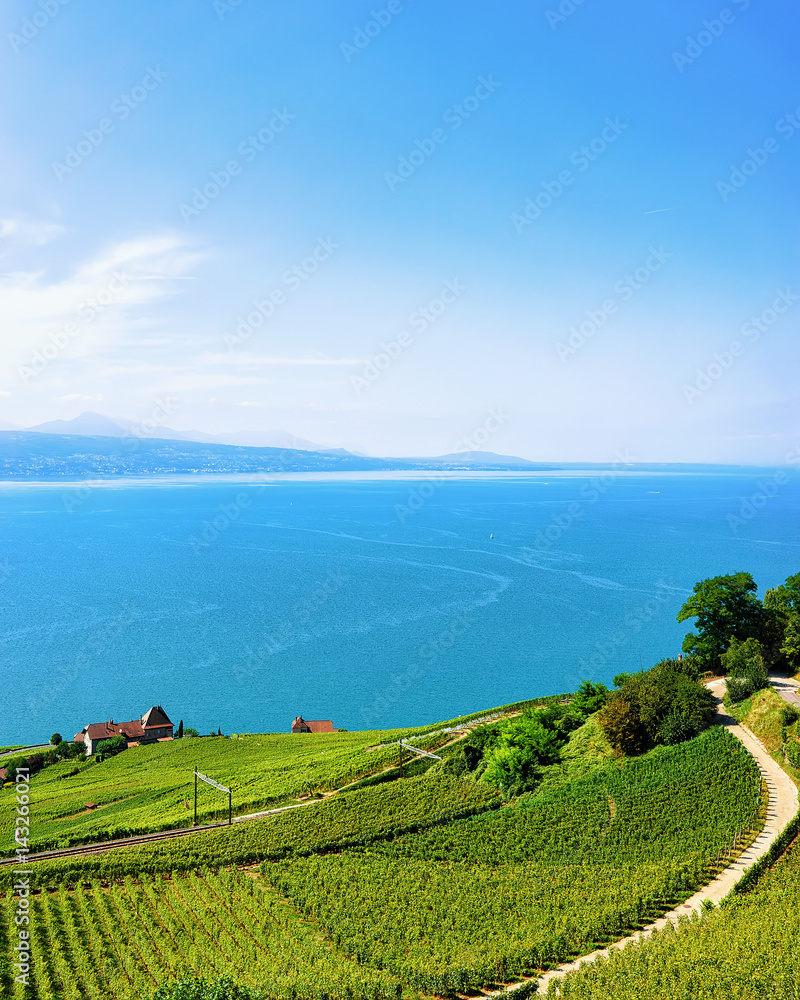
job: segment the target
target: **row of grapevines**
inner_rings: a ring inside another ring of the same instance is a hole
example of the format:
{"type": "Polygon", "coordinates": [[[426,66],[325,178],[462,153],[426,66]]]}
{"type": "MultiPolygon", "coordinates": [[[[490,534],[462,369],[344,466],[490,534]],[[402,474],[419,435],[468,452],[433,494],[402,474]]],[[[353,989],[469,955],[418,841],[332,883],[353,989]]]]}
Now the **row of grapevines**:
{"type": "Polygon", "coordinates": [[[438,993],[474,989],[590,951],[595,942],[620,935],[690,894],[707,879],[716,856],[753,818],[760,786],[759,771],[741,745],[724,730],[714,730],[694,740],[594,774],[538,801],[535,796],[514,807],[335,855],[262,864],[263,874],[323,925],[336,942],[366,965],[385,968],[423,992],[438,993]]]}
{"type": "MultiPolygon", "coordinates": [[[[256,820],[151,845],[116,850],[100,855],[32,863],[32,884],[38,887],[75,883],[91,878],[118,879],[130,874],[195,870],[210,865],[245,864],[366,843],[488,810],[501,804],[495,791],[483,784],[431,772],[423,778],[396,782],[329,799],[260,820],[256,820]]],[[[0,868],[0,888],[7,888],[14,882],[10,866],[0,868]]]]}
{"type": "Polygon", "coordinates": [[[356,1000],[387,1000],[401,995],[400,981],[385,972],[362,968],[330,947],[318,928],[303,921],[276,894],[233,868],[218,874],[206,873],[135,881],[130,878],[105,890],[97,883],[87,888],[37,896],[34,907],[34,958],[37,1000],[134,1000],[152,994],[163,983],[194,976],[230,977],[276,1000],[326,1000],[335,996],[356,1000]]]}
{"type": "Polygon", "coordinates": [[[686,997],[695,1000],[752,1000],[757,997],[772,1000],[795,1000],[800,994],[800,967],[798,963],[800,935],[800,841],[791,849],[748,895],[731,897],[722,907],[694,918],[682,920],[677,930],[671,925],[639,945],[613,952],[610,959],[585,968],[549,985],[549,995],[571,1000],[593,1000],[598,997],[612,997],[616,1000],[673,1000],[686,997]]]}

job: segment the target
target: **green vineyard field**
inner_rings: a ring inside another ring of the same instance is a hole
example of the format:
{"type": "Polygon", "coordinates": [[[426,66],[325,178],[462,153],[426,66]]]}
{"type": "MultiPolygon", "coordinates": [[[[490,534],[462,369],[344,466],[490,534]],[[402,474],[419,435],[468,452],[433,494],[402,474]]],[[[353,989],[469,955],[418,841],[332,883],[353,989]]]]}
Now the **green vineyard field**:
{"type": "MultiPolygon", "coordinates": [[[[34,885],[41,887],[69,885],[99,878],[107,881],[146,873],[194,871],[208,866],[241,865],[363,844],[499,807],[501,799],[490,786],[430,772],[424,778],[400,781],[361,790],[350,795],[335,797],[266,818],[149,845],[121,849],[87,857],[72,857],[29,863],[34,885]]],[[[12,866],[0,867],[0,891],[6,891],[13,883],[12,866]]]]}
{"type": "MultiPolygon", "coordinates": [[[[105,891],[98,883],[78,891],[41,894],[34,899],[32,947],[35,984],[33,995],[13,980],[7,960],[0,968],[3,995],[25,1000],[32,995],[38,1000],[138,1000],[154,992],[161,983],[184,976],[229,976],[278,1000],[300,1000],[325,997],[350,997],[354,1000],[380,1000],[399,996],[401,986],[389,973],[363,968],[329,948],[319,928],[300,918],[272,891],[234,868],[220,873],[189,874],[166,881],[162,878],[127,879],[105,891]]],[[[13,932],[13,900],[6,898],[2,934],[6,943],[13,932]]]]}
{"type": "Polygon", "coordinates": [[[642,922],[689,894],[712,876],[718,854],[739,834],[755,825],[760,787],[758,767],[733,736],[716,728],[691,741],[603,769],[540,800],[535,795],[512,807],[343,853],[261,865],[264,876],[324,927],[333,940],[366,965],[386,969],[425,994],[478,988],[580,954],[642,922]]]}
{"type": "Polygon", "coordinates": [[[800,840],[748,894],[733,896],[720,907],[693,919],[684,919],[676,930],[672,925],[641,944],[614,952],[610,959],[568,975],[561,983],[551,983],[549,995],[571,1000],[594,1000],[601,997],[612,997],[616,1000],[739,1000],[796,1000],[800,991],[800,840]]]}
{"type": "MultiPolygon", "coordinates": [[[[34,777],[31,783],[31,808],[37,819],[31,828],[31,848],[39,850],[191,825],[195,767],[234,789],[234,807],[237,814],[271,808],[306,792],[332,789],[379,770],[396,759],[396,746],[365,753],[366,746],[407,736],[410,731],[327,734],[245,736],[232,739],[222,738],[185,739],[130,749],[99,764],[70,761],[48,767],[34,777]]],[[[227,798],[200,782],[198,816],[201,823],[227,819],[227,798]]],[[[2,853],[11,853],[13,837],[8,821],[9,811],[3,808],[2,853]]],[[[13,788],[0,789],[0,804],[13,798],[13,788]]]]}

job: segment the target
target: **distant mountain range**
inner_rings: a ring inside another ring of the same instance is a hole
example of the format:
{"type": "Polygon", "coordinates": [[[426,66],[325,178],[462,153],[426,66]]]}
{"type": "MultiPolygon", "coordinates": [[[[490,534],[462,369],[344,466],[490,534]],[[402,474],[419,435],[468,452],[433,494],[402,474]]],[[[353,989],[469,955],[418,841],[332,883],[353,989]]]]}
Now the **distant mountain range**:
{"type": "Polygon", "coordinates": [[[252,447],[290,448],[310,451],[335,452],[341,449],[325,449],[306,439],[297,437],[281,430],[267,431],[246,431],[215,435],[193,430],[181,431],[152,422],[138,423],[122,418],[113,419],[91,411],[86,411],[71,420],[55,420],[26,428],[0,423],[0,430],[24,430],[37,433],[63,435],[119,437],[135,436],[166,440],[238,445],[252,447]]]}
{"type": "Polygon", "coordinates": [[[133,475],[167,475],[171,474],[312,472],[321,471],[543,471],[558,468],[489,452],[468,451],[431,458],[373,458],[341,449],[321,449],[282,432],[221,436],[256,441],[271,439],[281,443],[270,446],[228,442],[195,432],[177,432],[163,426],[154,430],[129,421],[113,420],[89,411],[70,421],[54,421],[26,429],[0,430],[0,478],[76,478],[133,475]]]}

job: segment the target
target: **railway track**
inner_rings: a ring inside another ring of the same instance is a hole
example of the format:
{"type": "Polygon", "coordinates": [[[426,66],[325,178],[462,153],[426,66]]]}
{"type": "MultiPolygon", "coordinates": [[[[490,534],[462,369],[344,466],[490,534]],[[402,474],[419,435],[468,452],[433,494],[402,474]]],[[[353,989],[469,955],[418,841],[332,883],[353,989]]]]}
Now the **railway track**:
{"type": "MultiPolygon", "coordinates": [[[[72,856],[86,855],[103,853],[115,849],[160,841],[188,835],[229,825],[225,823],[218,823],[194,827],[172,830],[109,841],[75,846],[67,848],[28,854],[25,863],[72,856]]],[[[19,859],[15,858],[0,858],[0,865],[20,864],[19,859]]]]}

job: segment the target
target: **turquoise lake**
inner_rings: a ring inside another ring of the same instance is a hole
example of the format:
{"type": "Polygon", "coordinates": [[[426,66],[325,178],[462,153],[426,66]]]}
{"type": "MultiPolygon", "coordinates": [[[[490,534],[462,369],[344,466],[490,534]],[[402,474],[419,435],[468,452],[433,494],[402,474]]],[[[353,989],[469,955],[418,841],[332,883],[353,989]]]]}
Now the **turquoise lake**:
{"type": "Polygon", "coordinates": [[[2,656],[1,744],[46,740],[55,729],[68,738],[88,722],[136,718],[153,703],[202,732],[286,731],[297,714],[351,730],[425,724],[536,695],[572,691],[586,677],[610,683],[614,675],[678,653],[687,627],[674,619],[696,580],[723,573],[750,570],[763,592],[799,570],[800,477],[792,471],[773,489],[773,472],[735,473],[578,472],[448,478],[314,477],[255,482],[237,479],[0,484],[0,576],[2,656]]]}

